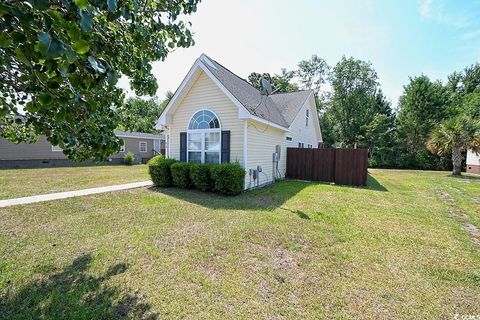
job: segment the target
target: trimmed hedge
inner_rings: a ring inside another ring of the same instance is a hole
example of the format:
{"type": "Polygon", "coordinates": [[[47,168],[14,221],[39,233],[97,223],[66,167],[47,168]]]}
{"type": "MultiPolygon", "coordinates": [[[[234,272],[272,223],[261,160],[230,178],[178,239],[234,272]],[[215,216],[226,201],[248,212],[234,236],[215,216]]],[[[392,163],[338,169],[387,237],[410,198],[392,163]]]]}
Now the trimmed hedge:
{"type": "Polygon", "coordinates": [[[243,190],[244,186],[244,181],[245,171],[240,165],[236,164],[229,163],[226,163],[213,166],[211,171],[212,177],[214,181],[214,191],[222,193],[228,195],[236,195],[240,194],[243,190]]]}
{"type": "Polygon", "coordinates": [[[171,172],[174,185],[180,188],[190,188],[193,186],[192,181],[190,177],[190,170],[192,166],[192,163],[182,162],[174,162],[170,167],[171,172]]]}
{"type": "Polygon", "coordinates": [[[155,186],[164,187],[168,187],[173,185],[173,180],[171,172],[171,166],[178,161],[171,159],[166,159],[161,155],[159,155],[154,157],[148,161],[149,173],[152,181],[155,186]]]}
{"type": "Polygon", "coordinates": [[[202,191],[212,191],[221,193],[227,195],[239,195],[244,189],[244,182],[245,170],[238,164],[229,163],[221,164],[201,164],[180,162],[172,159],[166,159],[162,156],[156,156],[148,162],[150,176],[155,186],[166,187],[174,185],[180,188],[189,188],[194,187],[202,191]]]}
{"type": "Polygon", "coordinates": [[[210,164],[193,164],[190,169],[190,176],[194,187],[199,190],[204,191],[212,191],[214,187],[214,182],[211,175],[211,171],[214,165],[210,164]]]}

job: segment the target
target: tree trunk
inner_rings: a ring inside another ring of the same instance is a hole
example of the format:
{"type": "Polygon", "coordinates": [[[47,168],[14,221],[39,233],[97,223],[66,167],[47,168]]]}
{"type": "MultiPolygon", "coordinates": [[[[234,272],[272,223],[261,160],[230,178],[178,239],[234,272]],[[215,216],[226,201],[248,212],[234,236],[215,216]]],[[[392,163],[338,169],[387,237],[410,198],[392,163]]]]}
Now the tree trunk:
{"type": "Polygon", "coordinates": [[[457,176],[461,175],[461,160],[462,162],[461,153],[461,149],[459,148],[454,148],[452,152],[453,174],[452,172],[452,175],[457,176]]]}

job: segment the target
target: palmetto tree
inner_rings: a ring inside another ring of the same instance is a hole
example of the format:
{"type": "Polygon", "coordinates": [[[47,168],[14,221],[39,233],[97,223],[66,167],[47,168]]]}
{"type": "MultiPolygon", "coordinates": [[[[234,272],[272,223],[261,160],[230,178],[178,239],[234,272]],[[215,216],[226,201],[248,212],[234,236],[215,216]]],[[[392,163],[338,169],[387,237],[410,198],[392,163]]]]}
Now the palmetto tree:
{"type": "Polygon", "coordinates": [[[476,119],[472,119],[464,116],[454,118],[450,119],[443,123],[431,133],[430,137],[427,143],[427,148],[432,152],[441,155],[452,154],[453,171],[452,175],[461,175],[461,154],[469,148],[475,152],[480,153],[480,120],[476,119]]]}

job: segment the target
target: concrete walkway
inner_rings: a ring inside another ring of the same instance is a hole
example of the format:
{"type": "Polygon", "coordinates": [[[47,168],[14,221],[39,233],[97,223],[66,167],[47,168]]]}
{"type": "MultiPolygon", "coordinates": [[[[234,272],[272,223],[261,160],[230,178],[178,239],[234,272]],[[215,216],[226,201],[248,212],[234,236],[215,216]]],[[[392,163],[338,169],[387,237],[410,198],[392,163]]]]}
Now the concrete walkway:
{"type": "Polygon", "coordinates": [[[67,198],[89,195],[114,191],[124,190],[148,186],[152,185],[152,181],[142,181],[139,182],[117,185],[102,187],[92,188],[80,190],[70,191],[55,193],[40,195],[19,198],[0,200],[0,207],[7,207],[17,205],[27,204],[67,198]]]}

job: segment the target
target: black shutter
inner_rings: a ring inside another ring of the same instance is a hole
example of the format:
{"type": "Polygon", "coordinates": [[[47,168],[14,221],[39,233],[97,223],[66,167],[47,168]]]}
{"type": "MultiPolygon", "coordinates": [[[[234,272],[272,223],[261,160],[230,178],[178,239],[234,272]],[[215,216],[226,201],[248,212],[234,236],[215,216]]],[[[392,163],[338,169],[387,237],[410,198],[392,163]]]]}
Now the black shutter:
{"type": "Polygon", "coordinates": [[[229,130],[227,131],[222,131],[221,134],[221,163],[229,163],[230,161],[230,132],[229,130]]]}
{"type": "Polygon", "coordinates": [[[186,162],[187,160],[187,133],[185,132],[181,132],[180,135],[180,161],[186,162]]]}

